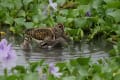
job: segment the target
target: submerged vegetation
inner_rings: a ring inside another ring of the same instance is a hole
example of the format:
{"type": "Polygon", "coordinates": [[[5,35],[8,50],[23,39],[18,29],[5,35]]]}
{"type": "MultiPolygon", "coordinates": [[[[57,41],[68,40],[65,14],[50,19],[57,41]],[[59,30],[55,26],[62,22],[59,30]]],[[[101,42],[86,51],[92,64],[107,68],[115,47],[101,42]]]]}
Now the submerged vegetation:
{"type": "Polygon", "coordinates": [[[119,80],[120,78],[120,46],[120,0],[52,0],[0,0],[0,31],[4,31],[6,29],[13,34],[22,38],[22,32],[26,29],[31,28],[42,27],[51,26],[51,27],[57,23],[63,23],[65,27],[66,32],[74,42],[79,42],[82,38],[86,38],[86,41],[96,40],[96,39],[101,37],[106,40],[112,43],[113,43],[113,49],[109,52],[111,56],[107,59],[99,60],[94,63],[92,62],[90,58],[79,58],[62,62],[46,64],[42,59],[40,62],[29,63],[27,66],[21,66],[17,65],[16,67],[13,67],[17,64],[15,64],[17,56],[16,55],[10,44],[8,45],[6,40],[4,38],[0,43],[0,61],[3,65],[4,71],[4,75],[1,75],[0,78],[2,80],[44,80],[43,77],[46,80],[119,80]]]}

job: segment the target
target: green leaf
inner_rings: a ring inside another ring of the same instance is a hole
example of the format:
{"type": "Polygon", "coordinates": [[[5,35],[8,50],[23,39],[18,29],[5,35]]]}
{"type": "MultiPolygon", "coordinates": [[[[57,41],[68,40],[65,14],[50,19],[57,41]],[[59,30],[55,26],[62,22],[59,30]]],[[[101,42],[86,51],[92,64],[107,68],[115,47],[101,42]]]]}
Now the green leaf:
{"type": "Polygon", "coordinates": [[[88,10],[89,12],[90,6],[89,5],[80,5],[78,8],[79,11],[80,9],[80,14],[86,15],[85,14],[88,10]]]}
{"type": "Polygon", "coordinates": [[[67,76],[69,77],[65,77],[61,80],[76,80],[76,77],[74,76],[67,76]]]}
{"type": "Polygon", "coordinates": [[[16,14],[20,17],[25,17],[26,15],[25,11],[24,10],[20,10],[18,14],[16,14]]]}
{"type": "Polygon", "coordinates": [[[98,9],[99,7],[100,5],[101,7],[102,0],[93,0],[93,5],[92,3],[93,8],[98,9]]]}
{"type": "Polygon", "coordinates": [[[120,73],[114,76],[114,80],[119,80],[120,78],[120,73]]]}
{"type": "Polygon", "coordinates": [[[18,10],[23,6],[22,1],[23,0],[11,0],[14,5],[15,10],[18,10]]]}
{"type": "Polygon", "coordinates": [[[34,24],[31,22],[25,22],[24,24],[26,28],[33,28],[34,24]]]}
{"type": "Polygon", "coordinates": [[[94,75],[92,80],[104,80],[97,74],[95,75],[94,75]]]}
{"type": "Polygon", "coordinates": [[[117,9],[117,10],[109,12],[107,12],[107,16],[108,15],[112,16],[115,20],[116,22],[120,22],[120,9],[117,9]]]}
{"type": "Polygon", "coordinates": [[[66,63],[64,62],[59,62],[61,63],[57,63],[56,66],[57,66],[61,69],[64,69],[66,67],[66,63]]]}
{"type": "Polygon", "coordinates": [[[23,0],[24,5],[28,5],[29,3],[33,1],[34,0],[23,0]]]}
{"type": "Polygon", "coordinates": [[[70,23],[74,21],[74,18],[67,18],[67,23],[70,23]]]}
{"type": "Polygon", "coordinates": [[[39,63],[37,62],[32,62],[34,63],[30,63],[30,69],[33,73],[39,65],[39,63]]]}
{"type": "Polygon", "coordinates": [[[110,1],[109,3],[108,1],[106,7],[109,8],[120,8],[120,1],[110,1]]]}
{"type": "Polygon", "coordinates": [[[39,23],[39,17],[40,16],[36,15],[32,17],[34,23],[39,23]]]}
{"type": "Polygon", "coordinates": [[[24,80],[39,80],[39,74],[37,73],[32,73],[25,75],[24,80]]]}
{"type": "Polygon", "coordinates": [[[58,0],[56,1],[59,5],[63,5],[66,1],[67,0],[58,0]]]}
{"type": "Polygon", "coordinates": [[[59,23],[63,23],[66,22],[66,17],[60,16],[55,17],[57,18],[57,22],[59,23]]]}
{"type": "Polygon", "coordinates": [[[24,66],[21,66],[17,65],[16,67],[12,69],[12,71],[16,70],[20,73],[26,73],[26,68],[25,70],[24,66]]]}
{"type": "Polygon", "coordinates": [[[8,24],[12,25],[12,24],[14,20],[11,16],[6,16],[6,18],[5,23],[8,24]]]}
{"type": "MultiPolygon", "coordinates": [[[[14,75],[9,75],[11,76],[8,76],[6,80],[17,80],[18,78],[18,77],[14,75]]],[[[1,80],[2,80],[2,79],[1,78],[1,80]]]]}
{"type": "MultiPolygon", "coordinates": [[[[63,9],[59,11],[59,13],[65,16],[69,15],[68,14],[68,10],[67,9],[63,9]]],[[[60,1],[61,0],[59,0],[59,1],[60,1]]]]}
{"type": "Polygon", "coordinates": [[[14,4],[11,2],[7,0],[3,1],[2,2],[1,0],[0,5],[5,8],[12,9],[14,8],[14,4]]]}
{"type": "Polygon", "coordinates": [[[79,16],[79,10],[77,9],[71,9],[73,10],[69,10],[68,15],[68,17],[70,17],[74,18],[78,16],[79,16]]]}
{"type": "Polygon", "coordinates": [[[81,77],[85,77],[89,75],[87,74],[89,74],[87,69],[84,67],[80,66],[78,70],[79,74],[81,77]]]}
{"type": "Polygon", "coordinates": [[[77,27],[81,28],[85,26],[86,24],[87,26],[87,20],[84,18],[75,18],[74,23],[75,21],[75,27],[77,27]]]}
{"type": "Polygon", "coordinates": [[[5,76],[0,75],[0,79],[2,80],[6,80],[5,76]]]}
{"type": "Polygon", "coordinates": [[[14,21],[19,25],[24,25],[25,21],[25,19],[23,18],[15,18],[14,21]]]}
{"type": "Polygon", "coordinates": [[[84,65],[89,65],[90,59],[91,58],[78,58],[77,60],[79,64],[84,65]]]}
{"type": "Polygon", "coordinates": [[[85,5],[87,4],[91,1],[93,0],[77,0],[80,4],[85,5]]]}

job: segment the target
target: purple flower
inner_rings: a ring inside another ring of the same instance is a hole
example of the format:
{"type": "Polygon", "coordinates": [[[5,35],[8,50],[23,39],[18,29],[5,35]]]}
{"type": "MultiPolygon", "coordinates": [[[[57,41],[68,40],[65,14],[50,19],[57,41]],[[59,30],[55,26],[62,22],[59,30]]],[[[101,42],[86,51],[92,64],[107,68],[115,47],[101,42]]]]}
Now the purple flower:
{"type": "Polygon", "coordinates": [[[49,65],[49,70],[51,74],[58,78],[63,74],[61,73],[57,72],[59,71],[59,68],[54,66],[53,62],[52,64],[51,62],[49,65]]]}
{"type": "Polygon", "coordinates": [[[49,5],[55,10],[57,10],[57,3],[53,3],[52,0],[49,0],[49,5]]]}
{"type": "Polygon", "coordinates": [[[86,14],[86,16],[90,17],[91,15],[90,11],[87,11],[86,14]]]}
{"type": "Polygon", "coordinates": [[[7,40],[6,39],[2,39],[0,43],[0,61],[4,69],[6,68],[7,69],[11,69],[11,68],[16,66],[16,62],[17,56],[15,53],[15,52],[12,48],[11,44],[8,44],[7,40]]]}

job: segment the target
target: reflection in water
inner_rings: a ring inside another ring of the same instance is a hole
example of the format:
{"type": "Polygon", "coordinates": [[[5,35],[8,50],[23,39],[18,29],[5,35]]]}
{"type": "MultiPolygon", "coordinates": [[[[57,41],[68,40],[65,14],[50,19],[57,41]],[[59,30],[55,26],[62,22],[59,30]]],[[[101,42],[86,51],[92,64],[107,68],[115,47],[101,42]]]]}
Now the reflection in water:
{"type": "MultiPolygon", "coordinates": [[[[88,57],[90,56],[93,62],[94,62],[101,58],[108,57],[109,57],[108,53],[107,53],[111,48],[112,46],[104,41],[99,40],[101,41],[98,41],[94,42],[96,41],[89,43],[89,44],[84,41],[79,43],[75,43],[74,45],[70,45],[68,48],[64,48],[50,49],[42,49],[35,47],[31,50],[25,50],[27,51],[21,50],[21,49],[19,45],[13,45],[15,46],[14,49],[15,49],[18,56],[17,63],[18,65],[22,65],[27,66],[27,64],[29,61],[32,62],[38,61],[42,59],[43,59],[47,62],[45,63],[53,62],[62,61],[72,59],[74,59],[78,57],[88,57]]],[[[1,69],[0,67],[0,73],[3,73],[2,67],[1,69]]],[[[0,66],[1,67],[1,64],[0,66]]]]}
{"type": "MultiPolygon", "coordinates": [[[[85,42],[77,43],[73,45],[71,45],[67,48],[63,48],[49,49],[42,49],[35,47],[31,50],[27,50],[25,51],[21,50],[19,46],[14,48],[16,49],[16,51],[19,56],[19,60],[23,60],[22,63],[23,61],[23,65],[29,61],[32,62],[38,61],[42,59],[44,59],[47,63],[50,62],[62,61],[70,59],[73,59],[79,57],[86,57],[90,56],[93,60],[94,61],[95,61],[100,58],[108,57],[109,55],[107,53],[108,49],[109,51],[111,47],[109,46],[111,45],[103,41],[102,42],[100,41],[101,42],[97,41],[99,42],[95,41],[97,42],[92,42],[88,44],[88,43],[85,42]]],[[[19,64],[19,61],[18,62],[19,64]]]]}

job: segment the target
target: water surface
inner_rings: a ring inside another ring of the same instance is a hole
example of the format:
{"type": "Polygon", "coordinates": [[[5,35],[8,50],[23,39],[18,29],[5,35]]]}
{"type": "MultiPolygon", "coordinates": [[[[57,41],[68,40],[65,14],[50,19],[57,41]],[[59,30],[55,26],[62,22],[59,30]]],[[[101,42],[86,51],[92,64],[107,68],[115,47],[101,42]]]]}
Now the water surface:
{"type": "Polygon", "coordinates": [[[65,48],[61,48],[45,49],[41,49],[37,47],[34,47],[33,49],[25,51],[20,48],[19,45],[14,47],[15,51],[16,50],[18,57],[19,61],[18,59],[18,64],[23,64],[23,65],[27,63],[28,62],[33,62],[38,61],[42,59],[44,59],[47,63],[52,62],[63,61],[71,59],[74,59],[80,57],[91,57],[93,61],[95,61],[101,58],[105,58],[110,56],[109,55],[108,51],[110,50],[112,46],[108,43],[103,40],[98,40],[96,41],[95,41],[88,43],[84,41],[79,42],[81,43],[76,43],[73,45],[69,45],[69,46],[65,48]]]}

